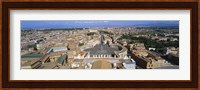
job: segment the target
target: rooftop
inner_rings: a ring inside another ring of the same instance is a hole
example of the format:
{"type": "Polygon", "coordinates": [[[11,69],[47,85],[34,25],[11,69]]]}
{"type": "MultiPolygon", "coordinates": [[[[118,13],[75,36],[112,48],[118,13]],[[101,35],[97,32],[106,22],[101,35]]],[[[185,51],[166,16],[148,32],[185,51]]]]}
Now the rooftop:
{"type": "Polygon", "coordinates": [[[65,46],[58,46],[56,47],[52,47],[47,49],[47,53],[58,51],[67,50],[69,49],[65,46]]]}
{"type": "Polygon", "coordinates": [[[38,68],[40,69],[52,69],[56,68],[56,63],[54,62],[49,62],[51,63],[47,63],[41,64],[43,65],[38,68]]]}
{"type": "Polygon", "coordinates": [[[92,69],[112,69],[112,67],[111,63],[110,63],[107,61],[101,60],[97,60],[99,61],[95,61],[92,65],[92,69]]]}
{"type": "Polygon", "coordinates": [[[65,61],[67,57],[66,53],[65,55],[60,56],[57,61],[58,63],[63,64],[64,60],[65,61]]]}
{"type": "Polygon", "coordinates": [[[163,66],[155,68],[153,69],[179,69],[179,66],[177,65],[173,65],[171,66],[163,66]]]}
{"type": "Polygon", "coordinates": [[[21,58],[40,58],[44,55],[40,53],[34,53],[32,54],[26,54],[21,56],[21,58]]]}

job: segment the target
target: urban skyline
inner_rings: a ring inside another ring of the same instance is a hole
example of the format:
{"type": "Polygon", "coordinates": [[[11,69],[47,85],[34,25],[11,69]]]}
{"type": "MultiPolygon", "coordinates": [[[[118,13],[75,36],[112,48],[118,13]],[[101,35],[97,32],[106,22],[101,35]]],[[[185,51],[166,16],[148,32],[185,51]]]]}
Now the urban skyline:
{"type": "Polygon", "coordinates": [[[179,21],[174,21],[170,20],[166,21],[159,21],[155,20],[149,21],[144,21],[116,20],[71,20],[63,21],[65,20],[50,21],[46,20],[42,21],[34,20],[30,21],[21,21],[21,69],[133,69],[131,70],[140,69],[179,69],[179,21]],[[30,29],[25,29],[29,27],[30,29]]]}

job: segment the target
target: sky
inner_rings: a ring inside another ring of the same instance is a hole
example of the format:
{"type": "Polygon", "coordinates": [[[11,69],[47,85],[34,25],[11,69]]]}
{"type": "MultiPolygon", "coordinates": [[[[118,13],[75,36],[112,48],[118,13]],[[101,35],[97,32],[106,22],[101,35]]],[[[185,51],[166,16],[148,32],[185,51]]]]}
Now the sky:
{"type": "Polygon", "coordinates": [[[21,23],[21,28],[25,29],[30,28],[87,28],[104,27],[118,27],[135,26],[179,26],[179,21],[172,20],[162,21],[164,20],[154,21],[146,21],[142,20],[138,21],[128,20],[22,20],[21,23]]]}

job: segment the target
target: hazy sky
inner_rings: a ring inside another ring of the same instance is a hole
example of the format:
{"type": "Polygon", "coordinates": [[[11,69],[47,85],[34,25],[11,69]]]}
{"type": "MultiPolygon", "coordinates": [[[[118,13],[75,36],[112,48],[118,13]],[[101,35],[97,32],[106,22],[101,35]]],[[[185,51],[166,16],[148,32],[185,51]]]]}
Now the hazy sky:
{"type": "Polygon", "coordinates": [[[144,21],[139,20],[141,21],[124,20],[22,20],[21,23],[21,28],[77,28],[81,27],[79,28],[94,27],[114,27],[131,26],[179,26],[179,21],[172,20],[170,21],[171,20],[165,21],[146,21],[142,20],[144,21]]]}

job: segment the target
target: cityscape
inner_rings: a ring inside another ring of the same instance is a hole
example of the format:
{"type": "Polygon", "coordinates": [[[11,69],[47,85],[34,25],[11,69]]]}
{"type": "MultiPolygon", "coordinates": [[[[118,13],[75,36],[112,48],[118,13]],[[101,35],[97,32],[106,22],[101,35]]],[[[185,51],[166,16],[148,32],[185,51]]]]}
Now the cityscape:
{"type": "Polygon", "coordinates": [[[133,69],[131,70],[140,69],[179,69],[179,21],[173,20],[108,20],[22,20],[21,23],[21,69],[133,69]]]}

